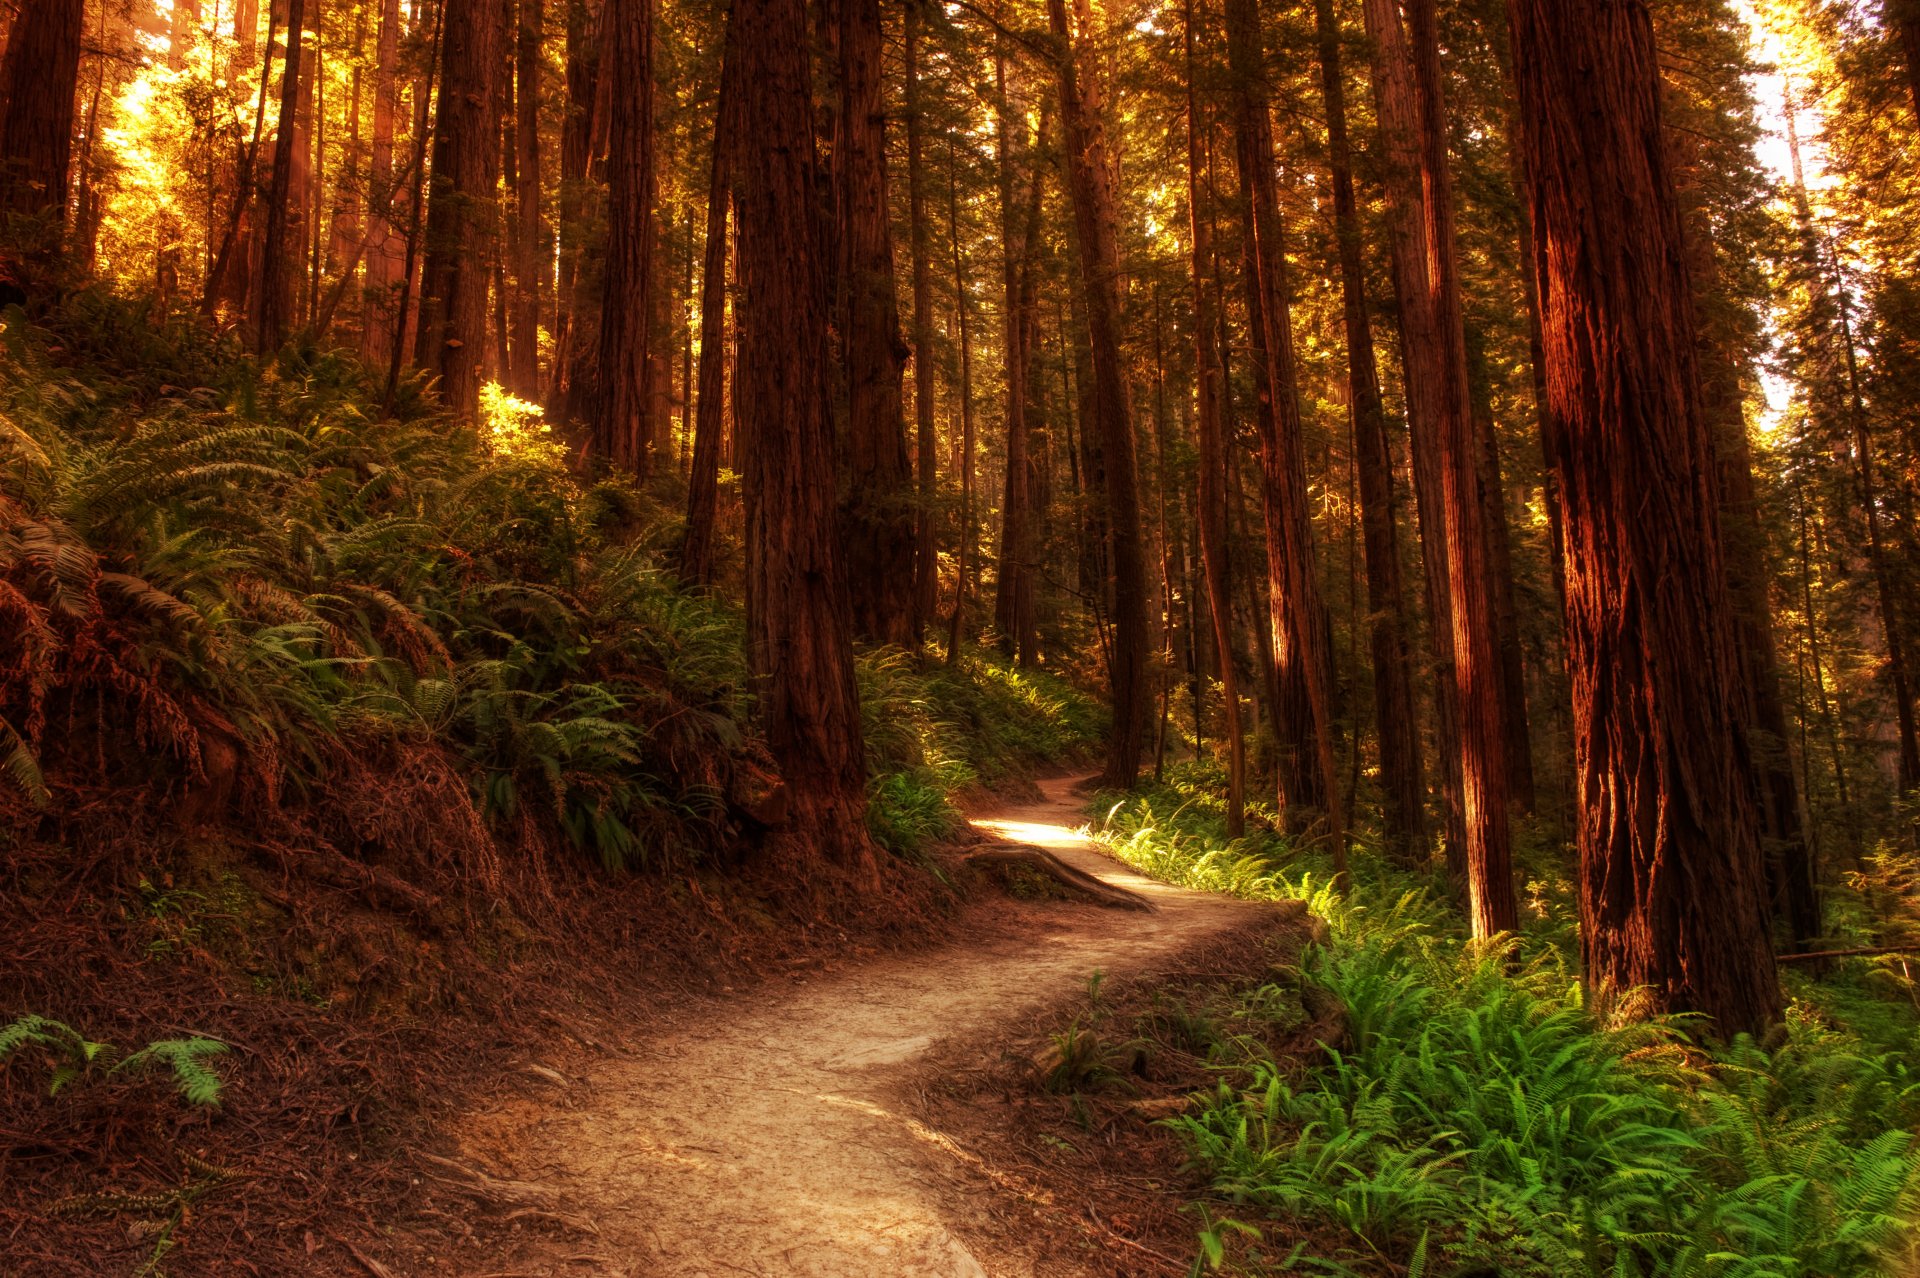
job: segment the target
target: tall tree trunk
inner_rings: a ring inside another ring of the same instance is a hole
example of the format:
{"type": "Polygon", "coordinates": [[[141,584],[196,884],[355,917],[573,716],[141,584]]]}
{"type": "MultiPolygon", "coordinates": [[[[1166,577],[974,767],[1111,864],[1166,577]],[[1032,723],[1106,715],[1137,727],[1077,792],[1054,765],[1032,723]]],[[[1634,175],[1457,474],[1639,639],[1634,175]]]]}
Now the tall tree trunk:
{"type": "Polygon", "coordinates": [[[938,611],[938,548],[934,517],[937,477],[937,439],[934,392],[933,311],[927,217],[925,206],[924,93],[918,59],[923,0],[906,0],[904,7],[904,63],[909,203],[909,246],[912,295],[912,360],[916,427],[917,498],[914,535],[913,628],[921,636],[938,611]]]}
{"type": "Polygon", "coordinates": [[[729,222],[733,157],[739,138],[737,56],[731,45],[731,22],[723,46],[711,160],[702,279],[697,411],[689,483],[687,530],[680,557],[680,577],[685,584],[705,586],[712,584],[722,438],[724,434],[728,346],[726,313],[729,222]]]}
{"type": "Polygon", "coordinates": [[[1099,80],[1086,49],[1092,17],[1084,0],[1077,2],[1078,40],[1070,35],[1065,0],[1047,0],[1051,30],[1060,50],[1060,95],[1066,139],[1068,183],[1076,226],[1092,366],[1092,404],[1098,429],[1113,590],[1113,654],[1111,680],[1114,719],[1101,783],[1113,788],[1130,788],[1138,777],[1150,702],[1146,671],[1150,632],[1138,486],[1136,448],[1120,348],[1120,265],[1113,194],[1113,167],[1107,144],[1099,80]]]}
{"type": "Polygon", "coordinates": [[[1491,378],[1481,334],[1477,330],[1467,335],[1471,438],[1486,542],[1491,628],[1498,663],[1500,716],[1508,798],[1514,808],[1531,815],[1536,805],[1531,732],[1527,704],[1524,657],[1519,629],[1512,561],[1512,540],[1497,427],[1493,410],[1491,378]]]}
{"type": "Polygon", "coordinates": [[[1688,276],[1693,291],[1701,408],[1714,449],[1716,490],[1742,709],[1748,725],[1759,798],[1760,834],[1773,910],[1795,951],[1823,933],[1813,849],[1807,835],[1793,763],[1785,705],[1780,690],[1765,531],[1760,524],[1745,414],[1743,370],[1735,355],[1743,338],[1728,321],[1734,308],[1709,306],[1707,302],[1725,291],[1704,192],[1687,175],[1701,162],[1699,137],[1692,132],[1670,129],[1665,140],[1673,166],[1688,276]]]}
{"type": "Polygon", "coordinates": [[[289,259],[288,228],[296,153],[302,149],[297,121],[300,89],[304,15],[304,0],[288,0],[286,43],[282,69],[281,96],[273,163],[267,198],[262,257],[262,271],[255,316],[256,350],[266,353],[279,347],[292,312],[288,278],[293,266],[289,259]]]}
{"type": "Polygon", "coordinates": [[[489,152],[495,139],[492,88],[501,24],[501,0],[446,0],[441,37],[442,81],[434,130],[415,362],[439,377],[441,398],[457,415],[472,416],[477,410],[481,366],[487,339],[487,243],[493,193],[487,186],[489,152]]]}
{"type": "Polygon", "coordinates": [[[817,179],[805,0],[734,0],[729,39],[738,58],[741,131],[736,179],[741,335],[738,406],[747,511],[748,644],[767,739],[788,788],[790,821],[779,851],[796,863],[823,857],[868,884],[878,879],[874,847],[864,828],[865,766],[845,588],[836,549],[836,504],[825,259],[813,210],[817,179]]]}
{"type": "Polygon", "coordinates": [[[513,289],[510,384],[519,397],[537,399],[540,387],[538,339],[542,266],[539,253],[542,229],[540,115],[542,104],[541,72],[544,19],[543,0],[517,0],[516,87],[513,289]]]}
{"type": "Polygon", "coordinates": [[[962,497],[956,551],[956,582],[954,606],[950,619],[946,660],[950,664],[957,660],[962,642],[975,538],[974,517],[975,433],[972,394],[972,355],[970,315],[964,283],[962,248],[958,222],[957,165],[953,139],[948,137],[948,172],[949,224],[956,323],[961,347],[960,411],[962,426],[956,446],[962,497]]]}
{"type": "Polygon", "coordinates": [[[1532,204],[1552,412],[1562,427],[1555,464],[1565,505],[1569,588],[1567,627],[1580,793],[1581,939],[1586,979],[1597,987],[1649,989],[1654,1010],[1705,1012],[1720,1034],[1761,1029],[1780,1015],[1780,989],[1768,938],[1756,805],[1721,554],[1712,440],[1700,407],[1690,295],[1679,216],[1663,149],[1658,69],[1651,20],[1640,0],[1512,0],[1509,11],[1532,204]]]}
{"type": "Polygon", "coordinates": [[[84,0],[24,0],[15,16],[0,69],[0,216],[6,220],[5,237],[15,248],[43,261],[58,252],[66,218],[68,178],[85,6],[84,0]]]}
{"type": "Polygon", "coordinates": [[[908,647],[914,645],[915,493],[902,416],[902,378],[908,349],[900,336],[886,173],[883,37],[879,0],[838,0],[842,155],[837,157],[841,222],[842,282],[846,292],[846,363],[848,380],[847,485],[842,511],[843,545],[856,634],[873,642],[908,647]]]}
{"type": "Polygon", "coordinates": [[[1195,412],[1199,445],[1198,528],[1224,706],[1224,725],[1229,751],[1227,830],[1235,838],[1244,834],[1245,754],[1233,636],[1224,482],[1227,463],[1221,416],[1222,370],[1217,345],[1219,324],[1210,221],[1201,208],[1202,122],[1195,82],[1193,0],[1185,0],[1183,39],[1186,69],[1188,207],[1190,223],[1189,243],[1195,342],[1195,412]]]}
{"type": "Polygon", "coordinates": [[[1339,30],[1330,0],[1314,0],[1323,96],[1328,118],[1329,157],[1343,290],[1343,312],[1365,552],[1370,643],[1385,841],[1390,852],[1404,861],[1417,857],[1425,823],[1422,773],[1407,614],[1402,584],[1392,456],[1379,383],[1366,291],[1361,235],[1350,160],[1339,30]]]}
{"type": "Polygon", "coordinates": [[[1333,684],[1328,622],[1317,576],[1305,476],[1305,458],[1294,361],[1282,218],[1274,175],[1276,167],[1264,70],[1265,59],[1256,0],[1228,0],[1225,13],[1234,94],[1236,147],[1247,267],[1245,274],[1258,396],[1255,420],[1261,443],[1262,505],[1267,544],[1269,599],[1276,665],[1276,716],[1290,727],[1292,746],[1291,788],[1282,798],[1289,808],[1323,814],[1344,876],[1345,844],[1333,734],[1333,684]]]}
{"type": "Polygon", "coordinates": [[[1440,415],[1433,401],[1439,379],[1432,366],[1437,337],[1428,293],[1427,236],[1422,214],[1420,116],[1406,38],[1395,0],[1364,0],[1363,10],[1372,54],[1372,74],[1387,198],[1387,223],[1410,431],[1410,450],[1420,536],[1428,659],[1433,669],[1436,740],[1444,809],[1443,849],[1450,873],[1464,882],[1466,870],[1458,693],[1453,671],[1452,627],[1443,472],[1436,433],[1430,426],[1440,415]]]}
{"type": "Polygon", "coordinates": [[[1434,348],[1427,372],[1434,377],[1433,417],[1413,425],[1438,435],[1446,529],[1446,561],[1450,596],[1453,668],[1459,707],[1463,815],[1470,920],[1476,937],[1512,930],[1518,925],[1510,859],[1504,705],[1493,619],[1492,567],[1480,479],[1480,453],[1473,424],[1455,243],[1444,86],[1433,0],[1404,0],[1418,110],[1428,286],[1434,348]]]}
{"type": "Polygon", "coordinates": [[[400,12],[399,0],[381,0],[380,26],[376,42],[373,133],[370,150],[368,193],[369,224],[364,257],[364,300],[360,349],[363,360],[371,364],[385,358],[391,347],[395,322],[395,292],[405,248],[396,235],[394,220],[399,186],[394,174],[393,155],[398,100],[397,77],[400,12]]]}
{"type": "Polygon", "coordinates": [[[651,408],[648,395],[649,325],[653,220],[649,206],[654,167],[652,82],[653,0],[607,0],[608,41],[603,55],[602,76],[609,86],[607,134],[607,236],[602,278],[597,387],[592,442],[593,452],[618,470],[645,479],[650,466],[651,408]]]}
{"type": "Polygon", "coordinates": [[[1033,450],[1033,352],[1038,342],[1036,260],[1043,192],[1040,152],[1045,147],[1050,111],[1043,105],[1038,132],[1031,141],[1028,191],[1016,221],[1011,129],[1015,116],[1008,103],[1004,85],[1003,56],[996,50],[996,76],[999,128],[997,141],[1003,253],[1003,330],[1005,346],[1006,449],[1001,538],[995,598],[995,618],[1003,653],[1030,667],[1038,662],[1038,637],[1034,608],[1038,521],[1044,484],[1033,450]]]}
{"type": "Polygon", "coordinates": [[[610,9],[606,0],[591,9],[586,0],[570,0],[567,13],[565,80],[567,111],[562,125],[558,230],[560,247],[555,295],[555,340],[546,398],[550,411],[561,412],[577,408],[573,372],[588,366],[591,328],[584,324],[589,273],[582,269],[589,245],[590,208],[593,202],[591,171],[605,132],[601,71],[610,9]]]}

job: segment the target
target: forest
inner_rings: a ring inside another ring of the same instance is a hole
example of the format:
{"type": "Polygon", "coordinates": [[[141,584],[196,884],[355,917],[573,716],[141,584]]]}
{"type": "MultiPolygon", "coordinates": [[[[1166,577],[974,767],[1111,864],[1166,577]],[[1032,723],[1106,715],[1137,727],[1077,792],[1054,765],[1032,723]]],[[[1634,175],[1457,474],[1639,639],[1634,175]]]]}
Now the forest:
{"type": "Polygon", "coordinates": [[[1920,1265],[1920,376],[1920,0],[0,0],[0,1276],[640,1276],[1905,1278],[1920,1265]]]}

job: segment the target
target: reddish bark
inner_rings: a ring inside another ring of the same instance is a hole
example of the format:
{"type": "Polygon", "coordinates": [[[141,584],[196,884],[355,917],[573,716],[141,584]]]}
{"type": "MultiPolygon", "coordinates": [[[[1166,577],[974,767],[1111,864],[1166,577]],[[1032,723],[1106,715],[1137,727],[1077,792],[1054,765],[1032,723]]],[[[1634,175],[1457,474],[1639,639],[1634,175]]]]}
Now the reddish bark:
{"type": "Polygon", "coordinates": [[[486,186],[493,139],[492,80],[498,57],[501,0],[446,0],[441,38],[441,83],[435,128],[414,362],[439,376],[441,399],[458,414],[471,416],[477,408],[481,368],[487,337],[487,246],[492,191],[486,186]]]}
{"type": "Polygon", "coordinates": [[[938,548],[934,522],[937,475],[937,435],[935,417],[933,350],[933,311],[927,217],[925,205],[924,91],[917,61],[924,0],[906,0],[904,7],[904,64],[909,204],[909,247],[913,316],[911,337],[916,434],[917,503],[915,511],[914,545],[913,629],[921,637],[938,609],[938,548]]]}
{"type": "Polygon", "coordinates": [[[1091,405],[1098,432],[1113,599],[1111,686],[1114,717],[1102,783],[1126,789],[1136,781],[1145,741],[1150,693],[1145,675],[1149,630],[1135,442],[1120,347],[1119,255],[1116,235],[1112,162],[1106,138],[1099,80],[1086,49],[1090,14],[1084,0],[1076,5],[1079,39],[1070,35],[1065,0],[1048,0],[1050,27],[1064,54],[1058,67],[1067,156],[1068,186],[1076,224],[1092,369],[1091,405]]]}
{"type": "Polygon", "coordinates": [[[749,656],[759,687],[759,714],[789,790],[792,832],[783,849],[793,859],[823,857],[869,882],[877,876],[874,848],[864,828],[864,761],[844,583],[837,553],[825,256],[812,208],[817,179],[805,0],[734,0],[729,37],[740,61],[739,104],[743,122],[735,184],[741,324],[738,411],[745,476],[749,656]]]}
{"type": "Polygon", "coordinates": [[[856,633],[869,641],[906,647],[915,643],[913,598],[916,499],[902,416],[902,380],[908,349],[900,335],[886,174],[885,111],[882,72],[883,44],[879,0],[838,0],[842,153],[838,158],[842,279],[846,294],[846,367],[848,379],[846,491],[842,507],[843,548],[856,633]]]}
{"type": "Polygon", "coordinates": [[[367,241],[364,250],[363,314],[360,349],[362,358],[371,365],[384,361],[391,351],[396,317],[397,291],[405,250],[402,236],[397,235],[395,219],[400,193],[394,170],[393,157],[398,98],[397,75],[400,16],[399,0],[381,0],[380,26],[376,41],[373,133],[370,146],[367,241]]]}
{"type": "Polygon", "coordinates": [[[1739,708],[1738,665],[1721,551],[1713,442],[1701,408],[1691,299],[1679,215],[1663,147],[1658,72],[1651,20],[1639,0],[1513,0],[1509,11],[1533,213],[1551,411],[1560,427],[1554,464],[1564,501],[1568,587],[1566,627],[1575,726],[1583,956],[1588,983],[1623,990],[1645,986],[1655,1011],[1702,1011],[1720,1033],[1762,1029],[1780,1014],[1780,989],[1768,938],[1751,759],[1739,708]]]}
{"type": "Polygon", "coordinates": [[[67,189],[85,0],[25,0],[15,17],[0,68],[0,217],[30,220],[37,225],[8,229],[8,238],[38,250],[53,250],[66,219],[67,189]]]}
{"type": "Polygon", "coordinates": [[[280,346],[292,309],[289,296],[290,254],[288,224],[291,219],[296,155],[303,150],[297,123],[302,63],[304,0],[288,0],[288,25],[282,66],[280,107],[271,172],[266,201],[259,289],[254,320],[256,349],[264,353],[280,346]]]}
{"type": "Polygon", "coordinates": [[[1227,829],[1233,838],[1244,834],[1245,757],[1234,646],[1227,541],[1227,518],[1224,481],[1227,463],[1222,435],[1221,404],[1223,374],[1218,346],[1220,315],[1214,288],[1211,222],[1203,214],[1201,197],[1202,125],[1195,79],[1193,0],[1186,0],[1184,30],[1187,112],[1187,163],[1190,265],[1195,331],[1195,413],[1199,446],[1198,531],[1224,705],[1224,724],[1229,750],[1227,829]]]}
{"type": "Polygon", "coordinates": [[[652,405],[647,394],[653,236],[650,203],[654,161],[652,86],[652,0],[608,0],[608,43],[604,51],[603,76],[609,87],[607,137],[607,238],[602,273],[597,390],[593,420],[593,452],[616,469],[644,479],[649,471],[652,405]]]}
{"type": "Polygon", "coordinates": [[[1425,823],[1422,773],[1405,600],[1402,583],[1392,457],[1380,388],[1367,300],[1360,228],[1351,169],[1339,31],[1330,0],[1314,0],[1323,96],[1328,118],[1329,157],[1343,290],[1343,313],[1365,553],[1370,648],[1383,809],[1382,822],[1387,847],[1399,859],[1416,857],[1425,823]]]}
{"type": "Polygon", "coordinates": [[[1277,721],[1294,733],[1292,775],[1283,770],[1283,801],[1288,808],[1324,814],[1344,873],[1344,834],[1333,738],[1332,667],[1327,618],[1315,566],[1290,315],[1284,239],[1256,0],[1228,0],[1225,16],[1234,89],[1235,128],[1247,268],[1245,272],[1258,398],[1255,420],[1261,443],[1262,504],[1266,533],[1277,721]]]}
{"type": "Polygon", "coordinates": [[[721,446],[725,427],[727,344],[726,300],[732,155],[738,135],[737,102],[737,58],[728,42],[724,45],[711,158],[703,264],[697,410],[689,482],[687,529],[680,556],[680,577],[687,584],[704,586],[712,584],[721,446]]]}
{"type": "Polygon", "coordinates": [[[541,263],[539,254],[542,226],[540,116],[542,101],[541,75],[544,16],[542,0],[519,0],[515,58],[516,101],[513,254],[513,298],[510,323],[510,383],[516,395],[531,399],[538,397],[540,386],[538,351],[541,263]]]}

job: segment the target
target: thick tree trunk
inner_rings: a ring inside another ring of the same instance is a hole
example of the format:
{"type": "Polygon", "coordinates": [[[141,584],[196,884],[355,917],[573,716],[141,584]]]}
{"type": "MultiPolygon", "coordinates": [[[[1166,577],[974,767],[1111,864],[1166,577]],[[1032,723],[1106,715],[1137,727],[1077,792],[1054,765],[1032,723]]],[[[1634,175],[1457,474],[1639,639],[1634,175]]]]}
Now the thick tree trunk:
{"type": "MultiPolygon", "coordinates": [[[[1069,31],[1065,0],[1048,0],[1050,26],[1060,49],[1060,95],[1066,139],[1068,183],[1076,226],[1092,366],[1092,405],[1098,429],[1113,588],[1112,695],[1114,719],[1101,783],[1114,788],[1130,788],[1137,778],[1145,739],[1150,694],[1145,675],[1150,638],[1135,445],[1120,346],[1120,265],[1112,188],[1113,169],[1106,139],[1099,80],[1084,49],[1090,34],[1083,29],[1076,41],[1069,31]]],[[[1092,21],[1083,1],[1076,17],[1083,28],[1092,21]]]]}
{"type": "Polygon", "coordinates": [[[1569,594],[1566,623],[1575,720],[1583,958],[1589,983],[1618,990],[1647,987],[1655,1010],[1705,1012],[1719,1034],[1761,1029],[1780,1015],[1780,990],[1768,937],[1755,795],[1720,545],[1713,444],[1701,411],[1690,297],[1679,216],[1663,149],[1658,71],[1651,20],[1640,0],[1513,0],[1509,11],[1531,194],[1551,409],[1561,426],[1555,463],[1565,508],[1569,594]]]}
{"type": "Polygon", "coordinates": [[[680,557],[680,577],[688,585],[708,586],[713,583],[719,472],[725,421],[728,340],[726,311],[729,223],[733,154],[739,137],[737,63],[729,35],[724,43],[711,158],[702,282],[697,410],[689,482],[687,529],[680,557]]]}
{"type": "Polygon", "coordinates": [[[1315,812],[1324,817],[1344,874],[1345,842],[1333,734],[1333,684],[1328,622],[1316,571],[1294,357],[1284,241],[1257,4],[1252,0],[1228,0],[1225,12],[1234,97],[1236,146],[1247,269],[1245,274],[1258,398],[1255,420],[1261,443],[1262,504],[1266,533],[1270,607],[1275,663],[1276,718],[1284,730],[1283,753],[1293,755],[1290,769],[1283,758],[1283,803],[1293,811],[1292,823],[1315,812]]]}
{"type": "Polygon", "coordinates": [[[938,547],[934,517],[937,477],[937,438],[934,395],[933,318],[930,253],[925,202],[924,95],[918,59],[923,0],[906,0],[904,7],[904,62],[912,306],[912,357],[916,434],[917,499],[914,532],[913,630],[920,637],[936,616],[938,605],[938,547]]]}
{"type": "Polygon", "coordinates": [[[842,283],[846,291],[846,367],[848,379],[847,484],[842,510],[843,547],[856,634],[872,642],[908,647],[914,645],[915,492],[902,415],[902,377],[908,351],[899,330],[889,203],[887,193],[880,0],[838,0],[842,154],[836,160],[841,220],[842,283]]]}
{"type": "Polygon", "coordinates": [[[363,304],[360,349],[362,359],[372,366],[386,359],[391,349],[395,321],[396,291],[404,255],[403,238],[396,234],[395,216],[399,192],[393,162],[398,96],[397,66],[401,18],[399,0],[381,0],[380,26],[376,40],[373,133],[370,143],[367,241],[364,249],[363,304]]]}
{"type": "Polygon", "coordinates": [[[69,167],[85,7],[84,0],[24,0],[15,16],[0,69],[0,218],[6,219],[5,238],[15,248],[42,259],[58,251],[66,217],[69,167]]]}
{"type": "Polygon", "coordinates": [[[1916,124],[1920,124],[1920,0],[1883,0],[1883,20],[1895,33],[1898,39],[1916,124]]]}
{"type": "Polygon", "coordinates": [[[741,335],[738,406],[747,511],[748,643],[767,740],[789,789],[792,822],[779,852],[796,863],[824,857],[867,883],[878,877],[874,848],[864,828],[865,768],[844,583],[836,550],[836,512],[825,259],[813,210],[817,179],[805,0],[735,0],[730,21],[731,50],[738,55],[741,132],[734,188],[738,220],[741,335]]]}
{"type": "Polygon", "coordinates": [[[516,395],[529,399],[537,399],[540,387],[538,340],[542,266],[539,253],[542,227],[540,117],[542,102],[541,76],[544,15],[542,0],[517,0],[516,87],[513,294],[510,324],[511,364],[509,381],[516,395]]]}
{"type": "Polygon", "coordinates": [[[649,207],[654,165],[652,82],[652,0],[608,0],[608,38],[601,71],[608,84],[607,175],[608,197],[606,253],[602,273],[597,390],[591,443],[594,453],[619,471],[645,479],[649,470],[652,408],[647,391],[653,218],[649,207]]]}
{"type": "Polygon", "coordinates": [[[270,181],[267,194],[260,283],[255,314],[255,349],[263,354],[279,347],[292,311],[289,276],[292,270],[288,229],[292,213],[291,205],[296,154],[302,149],[299,130],[295,123],[299,105],[305,0],[288,0],[288,22],[282,71],[280,109],[270,181]]]}
{"type": "Polygon", "coordinates": [[[1195,346],[1195,413],[1199,446],[1198,530],[1222,691],[1225,730],[1229,753],[1227,824],[1229,834],[1237,838],[1245,833],[1245,753],[1234,646],[1224,481],[1227,462],[1221,415],[1222,369],[1217,345],[1219,326],[1210,219],[1203,215],[1201,175],[1203,164],[1202,120],[1195,85],[1193,0],[1186,0],[1184,18],[1187,115],[1187,160],[1190,266],[1193,301],[1195,346]]]}
{"type": "Polygon", "coordinates": [[[1328,118],[1329,156],[1343,289],[1343,310],[1366,566],[1369,630],[1385,841],[1390,853],[1405,861],[1418,857],[1425,822],[1422,772],[1407,613],[1402,584],[1392,456],[1379,383],[1366,292],[1361,233],[1351,170],[1339,30],[1330,0],[1314,0],[1323,96],[1328,118]]]}
{"type": "Polygon", "coordinates": [[[496,65],[502,0],[446,0],[442,38],[442,80],[435,128],[414,362],[439,377],[441,398],[455,413],[470,417],[477,409],[481,365],[487,338],[487,246],[492,191],[487,187],[488,153],[494,139],[491,83],[496,65]]]}

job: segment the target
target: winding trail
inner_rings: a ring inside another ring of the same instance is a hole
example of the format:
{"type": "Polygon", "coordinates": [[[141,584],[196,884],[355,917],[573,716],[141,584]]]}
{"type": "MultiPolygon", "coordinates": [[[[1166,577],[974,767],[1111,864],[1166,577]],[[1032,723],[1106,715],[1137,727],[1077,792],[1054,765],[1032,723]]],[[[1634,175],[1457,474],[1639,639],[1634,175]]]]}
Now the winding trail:
{"type": "Polygon", "coordinates": [[[769,982],[651,1043],[641,1056],[599,1064],[571,1109],[542,1104],[537,1080],[528,1097],[451,1135],[490,1162],[553,1189],[567,1216],[590,1222],[599,1236],[573,1245],[528,1235],[526,1249],[459,1272],[798,1278],[970,1278],[1091,1272],[1009,1261],[960,1238],[994,1192],[989,1178],[969,1173],[966,1154],[909,1114],[902,1103],[935,1043],[993,1039],[1036,1013],[1082,994],[1091,973],[1137,974],[1176,967],[1180,956],[1209,939],[1275,922],[1273,909],[1174,888],[1135,875],[1076,833],[1084,807],[1069,778],[1044,782],[1042,799],[972,823],[984,833],[1038,846],[1153,903],[1150,913],[1071,903],[1006,901],[979,930],[934,950],[867,961],[791,984],[769,982]]]}

